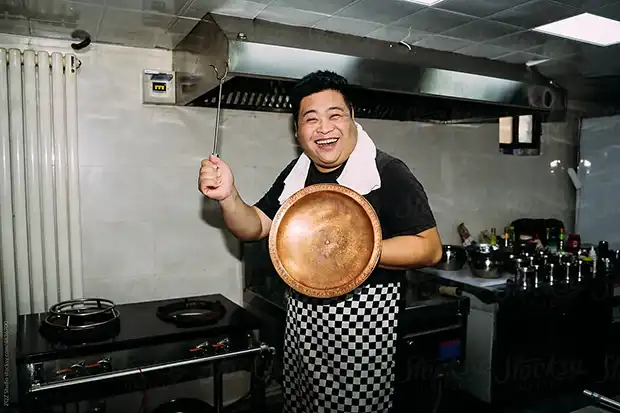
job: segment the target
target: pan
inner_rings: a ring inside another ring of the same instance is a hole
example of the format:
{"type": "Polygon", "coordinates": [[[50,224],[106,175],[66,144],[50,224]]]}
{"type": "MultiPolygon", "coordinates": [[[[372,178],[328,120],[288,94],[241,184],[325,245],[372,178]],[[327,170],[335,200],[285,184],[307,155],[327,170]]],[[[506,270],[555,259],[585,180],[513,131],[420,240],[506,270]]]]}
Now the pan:
{"type": "Polygon", "coordinates": [[[317,184],[306,187],[295,193],[282,204],[272,222],[269,237],[269,253],[275,269],[284,282],[293,289],[304,295],[317,298],[331,298],[347,294],[363,284],[375,268],[381,255],[382,233],[378,216],[369,202],[355,191],[337,184],[317,184]]]}

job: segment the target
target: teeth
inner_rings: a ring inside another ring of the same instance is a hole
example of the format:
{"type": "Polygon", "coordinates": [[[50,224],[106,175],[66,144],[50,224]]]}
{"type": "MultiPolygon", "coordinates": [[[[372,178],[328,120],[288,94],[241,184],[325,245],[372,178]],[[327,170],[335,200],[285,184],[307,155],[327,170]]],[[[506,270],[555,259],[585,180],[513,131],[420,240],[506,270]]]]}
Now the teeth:
{"type": "Polygon", "coordinates": [[[315,141],[320,145],[329,144],[336,142],[339,139],[333,138],[331,139],[327,139],[315,141]]]}

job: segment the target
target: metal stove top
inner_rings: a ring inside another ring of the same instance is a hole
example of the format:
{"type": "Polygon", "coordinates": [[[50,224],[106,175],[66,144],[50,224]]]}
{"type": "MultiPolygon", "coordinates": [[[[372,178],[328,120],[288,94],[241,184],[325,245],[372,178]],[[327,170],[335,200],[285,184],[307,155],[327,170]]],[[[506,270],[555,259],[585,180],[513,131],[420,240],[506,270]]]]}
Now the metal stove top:
{"type": "Polygon", "coordinates": [[[17,350],[17,372],[20,403],[25,413],[67,412],[67,406],[79,406],[79,411],[97,411],[99,404],[107,405],[113,411],[123,411],[129,401],[138,403],[140,408],[145,407],[145,392],[155,388],[162,389],[151,394],[149,403],[161,403],[166,389],[174,393],[180,389],[198,388],[198,381],[211,376],[214,382],[213,403],[219,412],[223,405],[223,372],[246,371],[252,376],[252,403],[260,404],[264,398],[265,364],[274,349],[256,339],[263,324],[255,315],[219,294],[120,305],[101,299],[76,300],[60,303],[45,313],[20,317],[18,325],[17,350]],[[80,336],[79,344],[67,344],[67,330],[73,342],[75,332],[110,325],[109,320],[115,320],[112,338],[92,337],[80,336]],[[44,325],[56,332],[63,331],[62,342],[51,340],[59,337],[41,329],[44,325]]]}
{"type": "Polygon", "coordinates": [[[212,335],[227,333],[235,330],[246,331],[259,329],[261,322],[256,316],[225,297],[220,294],[119,305],[115,307],[119,311],[120,328],[113,338],[76,344],[65,344],[61,342],[53,342],[47,339],[41,334],[40,329],[49,313],[44,313],[21,316],[18,321],[17,352],[17,363],[21,364],[41,362],[66,358],[78,357],[98,353],[103,353],[174,342],[212,335]],[[175,324],[163,321],[156,315],[158,307],[186,299],[192,300],[219,301],[226,310],[222,318],[210,324],[191,327],[177,327],[175,324]]]}

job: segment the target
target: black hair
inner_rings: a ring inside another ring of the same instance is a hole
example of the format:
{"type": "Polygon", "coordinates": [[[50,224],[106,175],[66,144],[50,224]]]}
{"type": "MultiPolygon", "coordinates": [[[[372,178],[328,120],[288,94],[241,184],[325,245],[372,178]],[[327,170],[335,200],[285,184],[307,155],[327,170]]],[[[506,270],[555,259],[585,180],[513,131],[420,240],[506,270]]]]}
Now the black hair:
{"type": "Polygon", "coordinates": [[[349,85],[348,81],[343,77],[335,72],[327,71],[315,71],[305,76],[295,84],[290,93],[290,100],[292,107],[294,124],[297,125],[300,107],[302,99],[313,94],[326,90],[334,90],[342,94],[346,105],[351,112],[353,109],[352,103],[348,93],[349,85]]]}

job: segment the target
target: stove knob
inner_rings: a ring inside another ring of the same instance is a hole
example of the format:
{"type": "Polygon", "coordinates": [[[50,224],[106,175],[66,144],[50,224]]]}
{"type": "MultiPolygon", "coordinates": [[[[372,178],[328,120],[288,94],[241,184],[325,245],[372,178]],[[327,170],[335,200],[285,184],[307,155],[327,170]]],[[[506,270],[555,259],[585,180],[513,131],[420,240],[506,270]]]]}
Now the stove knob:
{"type": "Polygon", "coordinates": [[[98,361],[98,363],[103,371],[106,372],[111,370],[112,368],[111,363],[111,359],[108,357],[98,361]]]}
{"type": "Polygon", "coordinates": [[[72,365],[71,366],[72,369],[78,369],[76,370],[83,369],[85,367],[86,363],[85,361],[81,361],[76,363],[75,363],[72,365]]]}
{"type": "Polygon", "coordinates": [[[229,343],[230,343],[228,338],[226,338],[222,340],[213,345],[213,348],[216,354],[220,354],[228,351],[229,349],[229,343]]]}
{"type": "Polygon", "coordinates": [[[87,365],[86,368],[92,374],[94,373],[107,372],[111,370],[111,367],[110,358],[104,358],[90,365],[87,365]]]}
{"type": "Polygon", "coordinates": [[[68,368],[56,371],[56,376],[58,376],[61,380],[65,380],[82,376],[85,374],[86,369],[85,362],[81,361],[83,362],[76,363],[72,365],[68,368]]]}
{"type": "Polygon", "coordinates": [[[75,377],[69,369],[64,369],[66,370],[63,370],[56,372],[57,378],[60,380],[65,380],[70,379],[75,377]]]}
{"type": "Polygon", "coordinates": [[[196,356],[201,356],[205,354],[210,350],[210,346],[208,340],[197,345],[189,350],[190,352],[195,353],[196,356]]]}

